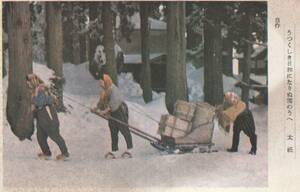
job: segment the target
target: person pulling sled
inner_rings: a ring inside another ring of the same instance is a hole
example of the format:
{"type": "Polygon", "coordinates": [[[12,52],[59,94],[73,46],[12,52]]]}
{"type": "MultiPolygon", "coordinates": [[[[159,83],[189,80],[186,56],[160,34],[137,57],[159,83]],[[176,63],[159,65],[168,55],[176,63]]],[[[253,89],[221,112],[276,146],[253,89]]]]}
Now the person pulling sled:
{"type": "Polygon", "coordinates": [[[114,120],[110,118],[110,116],[123,122],[128,124],[128,108],[123,98],[122,94],[116,85],[113,84],[112,80],[109,75],[103,74],[100,78],[99,82],[101,87],[100,100],[95,108],[91,109],[92,112],[108,118],[108,122],[110,130],[111,136],[111,151],[106,154],[105,157],[107,159],[116,159],[116,154],[118,150],[118,133],[121,132],[125,139],[127,145],[127,149],[122,155],[123,158],[131,158],[132,156],[131,151],[133,147],[132,141],[132,137],[130,132],[129,127],[114,120]]]}

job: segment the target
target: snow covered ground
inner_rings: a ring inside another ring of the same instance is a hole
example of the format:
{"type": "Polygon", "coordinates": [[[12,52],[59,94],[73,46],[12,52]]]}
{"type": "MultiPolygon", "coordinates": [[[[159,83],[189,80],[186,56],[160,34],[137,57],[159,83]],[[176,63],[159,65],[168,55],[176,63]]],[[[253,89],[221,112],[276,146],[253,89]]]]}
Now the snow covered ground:
{"type": "MultiPolygon", "coordinates": [[[[268,178],[267,123],[267,106],[250,105],[255,119],[258,141],[258,151],[256,157],[247,154],[250,147],[250,143],[247,137],[241,132],[239,152],[234,154],[225,152],[226,148],[230,147],[231,143],[232,133],[226,135],[215,125],[213,140],[219,152],[213,153],[195,153],[176,155],[164,155],[152,147],[149,142],[133,135],[134,148],[133,152],[134,158],[128,159],[105,160],[104,155],[110,148],[110,135],[108,126],[106,121],[90,113],[88,109],[75,103],[67,98],[71,98],[87,106],[93,106],[97,103],[99,92],[98,82],[94,80],[88,71],[87,63],[79,65],[64,64],[64,71],[66,82],[64,89],[65,96],[64,101],[68,110],[65,114],[59,113],[61,125],[61,134],[65,139],[71,155],[70,161],[64,162],[38,160],[36,156],[40,150],[38,146],[35,133],[31,141],[20,142],[13,134],[4,116],[3,128],[4,140],[3,158],[4,178],[4,187],[31,188],[68,187],[76,189],[82,188],[101,187],[109,191],[113,188],[142,187],[266,187],[268,178]]],[[[127,100],[130,116],[129,123],[151,134],[157,136],[158,123],[137,112],[143,112],[157,120],[161,119],[159,115],[167,113],[163,94],[154,93],[155,100],[147,105],[143,103],[139,85],[133,82],[131,74],[120,74],[119,79],[119,84],[127,100]]],[[[188,74],[189,95],[192,100],[203,100],[201,69],[197,70],[189,65],[188,74]]],[[[34,63],[34,71],[46,77],[51,76],[51,72],[44,66],[34,63]]],[[[234,80],[224,76],[224,90],[233,90],[234,80]]],[[[50,147],[53,153],[53,158],[60,153],[58,147],[49,139],[50,147]]],[[[4,103],[3,114],[5,114],[7,77],[3,81],[3,91],[4,103]]],[[[125,143],[123,138],[120,134],[120,153],[125,150],[125,143]]]]}

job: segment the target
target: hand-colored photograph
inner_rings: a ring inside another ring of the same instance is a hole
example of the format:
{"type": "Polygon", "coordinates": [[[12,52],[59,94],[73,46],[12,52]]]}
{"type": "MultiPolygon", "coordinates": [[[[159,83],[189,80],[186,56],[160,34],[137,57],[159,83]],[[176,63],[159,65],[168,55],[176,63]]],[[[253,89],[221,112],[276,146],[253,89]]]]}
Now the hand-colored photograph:
{"type": "Polygon", "coordinates": [[[93,188],[110,191],[119,188],[128,188],[227,187],[268,188],[268,3],[264,1],[233,1],[227,2],[191,1],[160,1],[52,2],[36,1],[10,2],[2,2],[2,47],[3,143],[3,189],[21,189],[66,188],[77,189],[93,188]]]}

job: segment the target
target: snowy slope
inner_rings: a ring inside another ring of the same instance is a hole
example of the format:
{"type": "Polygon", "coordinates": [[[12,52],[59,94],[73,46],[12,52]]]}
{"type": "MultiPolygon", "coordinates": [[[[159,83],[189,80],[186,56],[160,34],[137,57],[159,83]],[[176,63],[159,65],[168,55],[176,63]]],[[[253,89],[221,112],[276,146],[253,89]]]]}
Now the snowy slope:
{"type": "MultiPolygon", "coordinates": [[[[65,139],[72,158],[68,162],[44,161],[36,159],[39,149],[35,135],[32,142],[28,141],[21,142],[12,134],[4,115],[4,186],[9,187],[69,187],[77,189],[81,187],[104,187],[108,191],[116,187],[222,187],[233,186],[252,187],[267,187],[267,107],[251,105],[256,122],[258,138],[258,156],[251,156],[247,154],[250,147],[248,138],[241,134],[240,147],[240,153],[231,154],[224,151],[231,145],[231,134],[225,135],[216,126],[213,139],[219,152],[215,153],[199,153],[179,155],[163,155],[151,146],[149,142],[133,135],[134,148],[133,152],[134,158],[130,159],[104,160],[104,155],[110,148],[110,135],[107,122],[95,115],[91,114],[87,108],[75,103],[68,98],[75,100],[86,106],[93,106],[97,103],[99,92],[99,84],[89,75],[87,63],[79,65],[64,64],[64,73],[66,80],[64,91],[65,96],[64,101],[69,113],[59,113],[61,124],[61,134],[65,139]]],[[[148,104],[143,104],[140,88],[132,79],[129,74],[121,74],[119,78],[119,86],[126,97],[130,115],[129,123],[151,134],[156,135],[158,124],[139,112],[143,112],[158,121],[161,114],[167,113],[163,94],[156,94],[154,101],[148,104]]],[[[203,80],[196,79],[201,75],[194,68],[188,71],[189,81],[189,90],[194,89],[194,93],[201,90],[201,86],[195,89],[196,84],[200,84],[203,80]]],[[[34,63],[34,71],[42,75],[52,73],[45,67],[34,63]]],[[[59,153],[59,148],[49,139],[50,146],[54,156],[59,153]]],[[[7,76],[3,81],[3,90],[4,106],[6,103],[7,76]]],[[[125,148],[125,143],[123,138],[120,134],[120,154],[125,148]]],[[[193,98],[201,98],[201,93],[193,98]]]]}

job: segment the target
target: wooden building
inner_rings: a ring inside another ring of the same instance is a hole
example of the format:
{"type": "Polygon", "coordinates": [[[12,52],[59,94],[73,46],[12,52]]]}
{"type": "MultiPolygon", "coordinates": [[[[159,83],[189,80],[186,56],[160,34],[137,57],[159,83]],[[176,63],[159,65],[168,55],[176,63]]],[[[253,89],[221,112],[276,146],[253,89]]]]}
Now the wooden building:
{"type": "MultiPolygon", "coordinates": [[[[149,34],[150,44],[149,42],[150,55],[149,62],[150,60],[151,69],[152,89],[155,91],[165,91],[166,77],[166,62],[167,26],[166,22],[154,19],[150,17],[149,20],[149,26],[150,30],[149,34]]],[[[130,18],[134,25],[134,29],[130,37],[131,41],[129,42],[124,38],[116,42],[121,48],[123,52],[122,70],[122,72],[131,72],[135,80],[139,83],[141,82],[141,71],[142,67],[141,54],[141,42],[140,19],[140,15],[137,13],[130,18]]]]}

